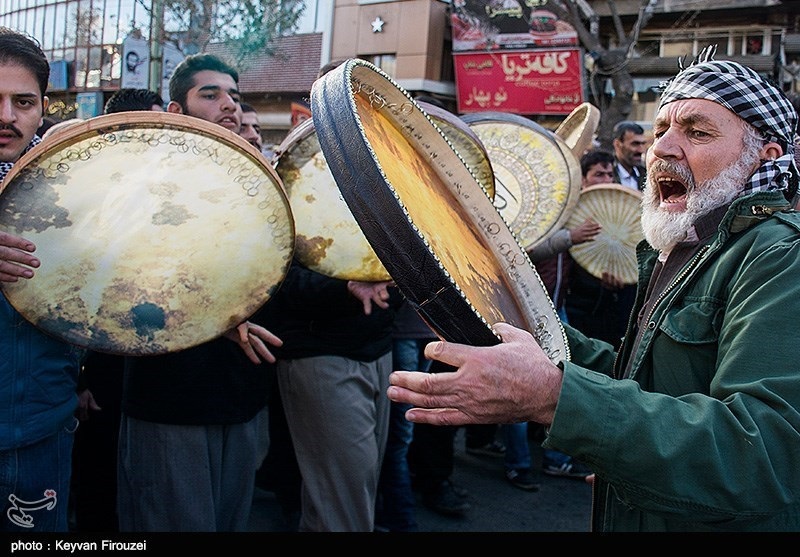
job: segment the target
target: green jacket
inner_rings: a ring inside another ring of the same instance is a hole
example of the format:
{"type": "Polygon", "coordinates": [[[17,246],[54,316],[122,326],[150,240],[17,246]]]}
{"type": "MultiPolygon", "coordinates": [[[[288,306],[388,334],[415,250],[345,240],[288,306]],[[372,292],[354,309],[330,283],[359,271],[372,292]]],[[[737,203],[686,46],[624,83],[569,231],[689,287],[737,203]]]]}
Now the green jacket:
{"type": "MultiPolygon", "coordinates": [[[[589,465],[597,473],[593,496],[593,531],[800,531],[800,360],[798,353],[800,325],[800,213],[790,210],[781,192],[760,192],[736,200],[727,211],[715,235],[685,267],[642,323],[647,329],[636,353],[631,355],[630,343],[624,343],[618,357],[608,344],[588,339],[567,325],[572,360],[564,363],[563,383],[555,415],[543,446],[562,450],[589,465]],[[631,378],[617,379],[633,357],[631,378]]],[[[637,247],[640,280],[633,315],[637,315],[644,302],[644,293],[658,254],[644,242],[637,247]]]]}

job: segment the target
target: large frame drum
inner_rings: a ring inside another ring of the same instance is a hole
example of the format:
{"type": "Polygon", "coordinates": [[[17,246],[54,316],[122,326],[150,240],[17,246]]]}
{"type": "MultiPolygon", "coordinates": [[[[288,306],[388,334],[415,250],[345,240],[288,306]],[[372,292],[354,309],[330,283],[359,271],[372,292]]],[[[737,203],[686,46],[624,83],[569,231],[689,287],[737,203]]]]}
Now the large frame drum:
{"type": "Polygon", "coordinates": [[[368,62],[353,59],[345,62],[315,82],[311,96],[313,117],[323,151],[345,200],[374,249],[409,302],[441,339],[475,345],[491,345],[501,341],[491,326],[500,320],[530,331],[553,362],[569,358],[565,334],[548,295],[527,255],[471,170],[439,128],[411,97],[383,72],[368,62]]]}
{"type": "Polygon", "coordinates": [[[6,177],[0,197],[0,229],[34,241],[41,264],[32,279],[2,284],[3,293],[20,314],[46,332],[78,346],[102,352],[129,355],[152,355],[184,349],[211,339],[243,322],[268,300],[285,277],[294,250],[294,228],[290,207],[277,174],[260,153],[237,135],[220,126],[185,115],[144,111],[104,115],[72,126],[24,155],[6,177]]]}
{"type": "Polygon", "coordinates": [[[580,194],[581,174],[579,162],[566,142],[552,132],[528,119],[514,114],[495,112],[466,113],[462,118],[474,131],[487,150],[495,176],[495,192],[494,203],[526,250],[530,250],[563,227],[580,194]]]}

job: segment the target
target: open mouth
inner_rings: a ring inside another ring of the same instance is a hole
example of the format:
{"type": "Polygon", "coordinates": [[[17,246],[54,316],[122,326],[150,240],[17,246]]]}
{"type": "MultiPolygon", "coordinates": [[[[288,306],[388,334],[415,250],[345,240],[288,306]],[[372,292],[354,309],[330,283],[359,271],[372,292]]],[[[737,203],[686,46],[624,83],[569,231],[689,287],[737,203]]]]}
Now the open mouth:
{"type": "Polygon", "coordinates": [[[686,202],[687,188],[684,183],[672,177],[662,176],[656,180],[659,190],[660,198],[662,204],[667,204],[672,205],[686,202]]]}

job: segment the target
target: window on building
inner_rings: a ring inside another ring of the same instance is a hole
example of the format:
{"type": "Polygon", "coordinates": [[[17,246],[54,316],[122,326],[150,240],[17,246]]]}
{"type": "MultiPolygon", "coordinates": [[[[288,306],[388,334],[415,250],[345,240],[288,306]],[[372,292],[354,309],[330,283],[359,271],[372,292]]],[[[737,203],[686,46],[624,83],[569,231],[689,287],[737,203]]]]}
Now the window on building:
{"type": "Polygon", "coordinates": [[[734,56],[747,55],[771,55],[773,44],[780,44],[780,30],[750,27],[739,27],[727,29],[713,29],[705,28],[701,29],[667,30],[649,30],[643,33],[635,48],[636,53],[640,56],[656,56],[667,57],[696,56],[705,46],[716,45],[720,55],[734,56]]]}
{"type": "Polygon", "coordinates": [[[384,71],[388,75],[391,77],[395,77],[396,67],[396,54],[377,54],[379,55],[363,56],[361,58],[370,62],[384,71]]]}

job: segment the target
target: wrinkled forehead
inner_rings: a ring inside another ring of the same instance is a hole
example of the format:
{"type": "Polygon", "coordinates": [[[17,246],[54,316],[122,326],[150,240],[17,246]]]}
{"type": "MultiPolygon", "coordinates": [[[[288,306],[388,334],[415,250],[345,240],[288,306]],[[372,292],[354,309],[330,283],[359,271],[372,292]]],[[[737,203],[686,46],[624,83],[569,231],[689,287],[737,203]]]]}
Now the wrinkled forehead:
{"type": "Polygon", "coordinates": [[[715,128],[735,124],[743,125],[744,121],[734,112],[718,103],[704,99],[681,99],[661,106],[654,120],[654,127],[659,128],[667,127],[671,125],[690,126],[699,125],[710,126],[715,128]]]}

